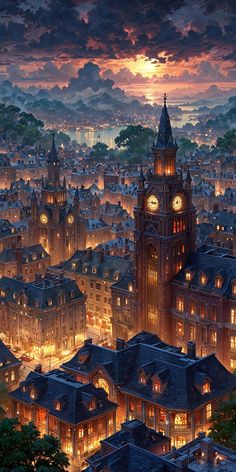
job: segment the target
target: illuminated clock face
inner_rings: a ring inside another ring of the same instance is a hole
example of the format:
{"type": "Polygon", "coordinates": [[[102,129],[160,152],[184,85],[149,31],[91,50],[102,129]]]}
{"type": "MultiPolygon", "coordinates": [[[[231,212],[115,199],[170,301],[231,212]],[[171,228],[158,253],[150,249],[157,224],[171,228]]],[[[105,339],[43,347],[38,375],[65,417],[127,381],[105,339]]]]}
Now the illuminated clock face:
{"type": "Polygon", "coordinates": [[[40,222],[43,224],[47,224],[48,222],[48,218],[47,214],[43,213],[40,215],[40,222]]]}
{"type": "Polygon", "coordinates": [[[183,207],[183,199],[181,195],[176,195],[173,200],[172,205],[172,207],[174,211],[180,211],[183,207]]]}
{"type": "Polygon", "coordinates": [[[159,203],[158,198],[154,195],[150,195],[147,200],[147,206],[150,211],[157,211],[159,207],[159,203]]]}
{"type": "Polygon", "coordinates": [[[67,216],[67,220],[68,224],[73,224],[74,220],[74,216],[71,214],[67,216]]]}

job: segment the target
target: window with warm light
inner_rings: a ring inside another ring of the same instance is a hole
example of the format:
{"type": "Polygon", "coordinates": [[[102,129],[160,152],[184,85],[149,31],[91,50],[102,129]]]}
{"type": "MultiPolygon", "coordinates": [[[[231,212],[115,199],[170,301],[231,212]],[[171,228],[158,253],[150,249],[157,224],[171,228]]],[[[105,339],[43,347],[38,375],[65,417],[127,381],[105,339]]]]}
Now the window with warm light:
{"type": "Polygon", "coordinates": [[[195,313],[196,315],[196,305],[195,301],[190,299],[190,314],[194,315],[195,313]]]}
{"type": "Polygon", "coordinates": [[[236,296],[236,281],[233,281],[232,284],[232,294],[236,296]]]}
{"type": "Polygon", "coordinates": [[[131,282],[128,286],[128,290],[129,292],[133,292],[133,285],[131,282]]]}
{"type": "Polygon", "coordinates": [[[184,334],[184,325],[182,321],[178,321],[177,324],[177,335],[179,336],[183,336],[184,334]]]}
{"type": "Polygon", "coordinates": [[[88,435],[92,434],[93,432],[93,427],[92,423],[89,423],[88,426],[88,435]]]}
{"type": "Polygon", "coordinates": [[[212,409],[211,404],[207,404],[206,407],[206,418],[207,420],[211,419],[212,413],[212,409]]]}
{"type": "Polygon", "coordinates": [[[232,349],[236,349],[236,336],[230,336],[230,348],[232,349]]]}
{"type": "Polygon", "coordinates": [[[116,305],[120,307],[121,305],[121,298],[120,297],[116,297],[116,305]]]}
{"type": "Polygon", "coordinates": [[[211,333],[211,343],[214,345],[216,345],[217,341],[217,332],[216,330],[212,330],[211,333]]]}
{"type": "Polygon", "coordinates": [[[186,271],[185,274],[185,280],[187,281],[191,281],[191,272],[190,271],[186,271]]]}
{"type": "Polygon", "coordinates": [[[176,301],[176,309],[181,312],[185,311],[184,310],[184,298],[181,296],[177,296],[176,301]]]}
{"type": "Polygon", "coordinates": [[[176,426],[185,427],[187,426],[187,413],[178,413],[175,416],[175,418],[174,422],[176,426]]]}
{"type": "Polygon", "coordinates": [[[144,372],[142,370],[139,374],[139,383],[143,384],[144,386],[146,383],[146,376],[144,372]]]}
{"type": "Polygon", "coordinates": [[[231,309],[231,318],[230,316],[231,322],[232,324],[236,324],[236,309],[232,308],[231,309]]]}
{"type": "Polygon", "coordinates": [[[161,391],[161,384],[159,380],[158,379],[154,379],[153,382],[153,391],[157,393],[160,393],[161,391]]]}
{"type": "Polygon", "coordinates": [[[203,272],[200,276],[200,282],[202,286],[203,284],[203,286],[207,284],[207,278],[205,274],[203,272]]]}
{"type": "Polygon", "coordinates": [[[215,281],[215,287],[220,289],[221,287],[222,289],[223,281],[223,280],[221,276],[216,276],[215,281]]]}
{"type": "Polygon", "coordinates": [[[61,409],[61,405],[60,401],[56,400],[54,406],[55,404],[55,410],[60,411],[61,409]]]}
{"type": "Polygon", "coordinates": [[[209,381],[206,381],[202,386],[202,394],[205,394],[210,392],[210,385],[209,381]]]}
{"type": "Polygon", "coordinates": [[[236,370],[236,359],[230,359],[230,367],[232,370],[236,370]]]}
{"type": "Polygon", "coordinates": [[[200,307],[200,317],[202,318],[206,318],[207,314],[207,307],[205,303],[203,302],[201,302],[200,307]]]}
{"type": "Polygon", "coordinates": [[[88,410],[91,411],[95,409],[96,405],[94,398],[93,400],[88,403],[88,410]]]}
{"type": "Polygon", "coordinates": [[[185,445],[187,441],[185,436],[176,436],[175,441],[174,439],[175,445],[175,446],[177,449],[185,445]]]}
{"type": "Polygon", "coordinates": [[[79,439],[80,439],[84,437],[84,429],[83,428],[79,428],[78,433],[79,439]]]}
{"type": "Polygon", "coordinates": [[[194,325],[190,325],[190,338],[191,342],[192,340],[196,340],[196,326],[194,325]]]}
{"type": "Polygon", "coordinates": [[[160,422],[166,422],[166,413],[165,411],[161,409],[159,413],[159,416],[160,422]]]}

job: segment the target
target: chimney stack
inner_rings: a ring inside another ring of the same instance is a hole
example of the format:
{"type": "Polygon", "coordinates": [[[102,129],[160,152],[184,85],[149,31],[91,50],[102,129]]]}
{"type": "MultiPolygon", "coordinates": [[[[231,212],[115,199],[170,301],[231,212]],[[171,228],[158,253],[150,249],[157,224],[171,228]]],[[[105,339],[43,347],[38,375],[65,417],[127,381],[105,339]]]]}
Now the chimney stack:
{"type": "Polygon", "coordinates": [[[120,338],[116,338],[116,349],[117,351],[122,350],[125,348],[125,342],[124,340],[120,338]]]}
{"type": "Polygon", "coordinates": [[[193,341],[188,341],[187,346],[187,355],[189,358],[194,359],[196,358],[196,343],[193,341]]]}

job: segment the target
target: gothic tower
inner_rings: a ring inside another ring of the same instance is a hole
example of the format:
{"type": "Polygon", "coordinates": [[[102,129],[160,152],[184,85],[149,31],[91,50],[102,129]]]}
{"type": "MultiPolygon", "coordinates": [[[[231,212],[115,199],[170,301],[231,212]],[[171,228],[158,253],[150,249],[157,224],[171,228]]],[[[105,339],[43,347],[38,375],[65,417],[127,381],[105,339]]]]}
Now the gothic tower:
{"type": "Polygon", "coordinates": [[[149,170],[146,179],[141,171],[138,184],[138,194],[137,205],[134,210],[135,218],[135,258],[137,305],[137,317],[138,323],[137,330],[146,330],[158,334],[165,342],[171,342],[171,317],[170,308],[171,294],[170,283],[172,279],[184,265],[187,257],[195,248],[195,209],[192,204],[191,185],[191,179],[189,171],[184,181],[182,173],[177,173],[176,164],[176,158],[177,146],[173,139],[170,121],[166,104],[166,95],[164,95],[164,103],[161,115],[157,140],[153,143],[154,173],[149,170]]]}

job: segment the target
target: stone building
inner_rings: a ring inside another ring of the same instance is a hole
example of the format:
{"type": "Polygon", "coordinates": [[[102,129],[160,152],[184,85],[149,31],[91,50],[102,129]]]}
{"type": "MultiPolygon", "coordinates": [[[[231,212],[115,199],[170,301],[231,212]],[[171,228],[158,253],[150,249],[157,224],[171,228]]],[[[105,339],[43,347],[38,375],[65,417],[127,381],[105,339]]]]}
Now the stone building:
{"type": "Polygon", "coordinates": [[[60,439],[62,449],[68,456],[70,463],[70,471],[77,471],[82,469],[85,464],[85,460],[90,454],[98,449],[100,445],[100,441],[115,432],[116,422],[116,404],[108,400],[106,392],[102,389],[95,388],[91,383],[85,384],[75,381],[64,372],[56,369],[45,374],[35,372],[31,372],[15,391],[11,392],[10,396],[12,400],[12,417],[18,417],[21,424],[23,424],[33,421],[41,434],[52,434],[60,439]]]}
{"type": "Polygon", "coordinates": [[[126,342],[118,338],[115,351],[101,346],[93,345],[89,339],[70,361],[64,363],[62,367],[77,380],[83,382],[92,382],[95,386],[104,388],[108,393],[110,400],[118,403],[117,420],[119,424],[127,420],[138,419],[145,422],[146,426],[154,429],[170,437],[173,446],[178,447],[195,438],[200,431],[208,431],[211,424],[212,413],[220,402],[236,390],[236,379],[217,359],[214,354],[202,358],[196,357],[195,343],[189,341],[187,354],[183,354],[180,348],[169,345],[163,342],[155,335],[143,331],[126,342]]]}
{"type": "Polygon", "coordinates": [[[0,338],[0,383],[6,384],[7,388],[11,390],[17,386],[19,382],[20,374],[21,361],[15,357],[15,356],[8,348],[0,338]]]}
{"type": "Polygon", "coordinates": [[[67,192],[65,179],[61,183],[60,176],[60,161],[58,157],[53,136],[52,146],[47,161],[48,177],[46,181],[42,178],[42,191],[39,205],[34,191],[31,200],[31,217],[29,229],[32,244],[42,244],[45,250],[50,254],[53,265],[72,256],[77,249],[84,249],[86,245],[86,221],[81,217],[78,192],[75,193],[73,204],[68,204],[67,199],[67,192]]]}
{"type": "Polygon", "coordinates": [[[0,254],[0,277],[6,276],[7,277],[11,277],[22,276],[22,280],[26,282],[31,282],[35,280],[36,274],[40,274],[44,275],[47,267],[51,265],[51,259],[50,257],[40,244],[27,247],[20,247],[4,249],[0,254]]]}
{"type": "Polygon", "coordinates": [[[39,360],[52,355],[59,356],[68,353],[83,342],[85,334],[85,297],[80,291],[75,281],[60,275],[46,274],[45,278],[40,276],[33,282],[26,283],[20,280],[4,277],[0,278],[0,332],[4,334],[4,338],[11,346],[16,347],[30,354],[39,360]]]}
{"type": "Polygon", "coordinates": [[[16,168],[12,166],[9,157],[5,154],[0,154],[0,188],[10,188],[11,184],[16,180],[16,168]]]}
{"type": "Polygon", "coordinates": [[[82,291],[86,294],[86,305],[87,327],[97,327],[97,334],[106,334],[111,333],[111,286],[120,280],[124,275],[128,273],[132,264],[129,260],[119,257],[105,255],[103,250],[96,251],[89,248],[84,251],[78,251],[68,260],[58,266],[63,269],[68,276],[74,278],[82,291]]]}

